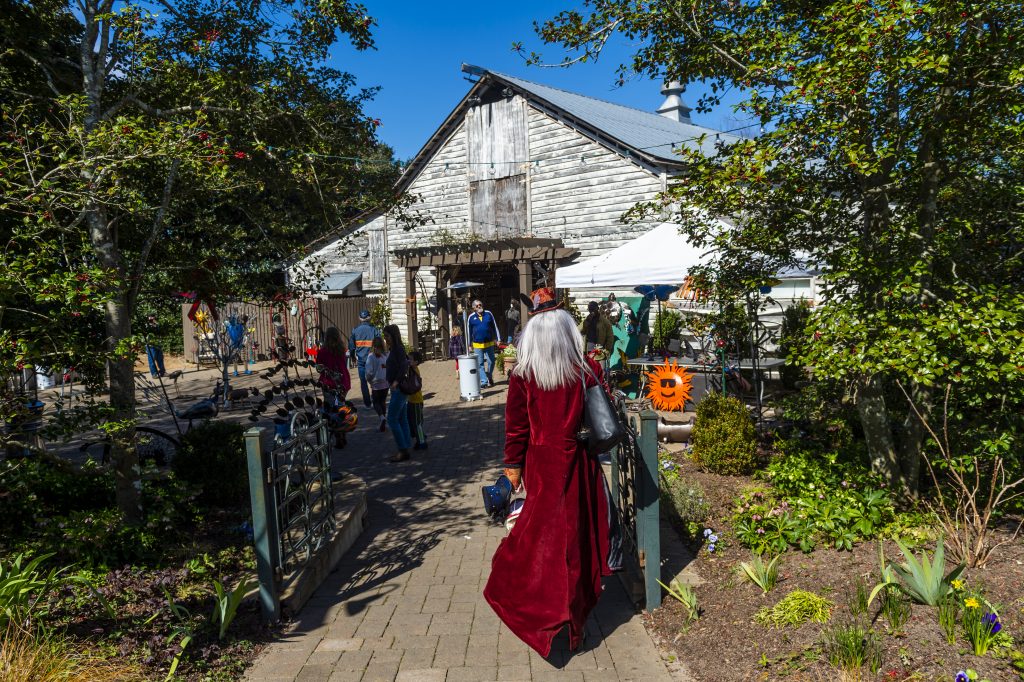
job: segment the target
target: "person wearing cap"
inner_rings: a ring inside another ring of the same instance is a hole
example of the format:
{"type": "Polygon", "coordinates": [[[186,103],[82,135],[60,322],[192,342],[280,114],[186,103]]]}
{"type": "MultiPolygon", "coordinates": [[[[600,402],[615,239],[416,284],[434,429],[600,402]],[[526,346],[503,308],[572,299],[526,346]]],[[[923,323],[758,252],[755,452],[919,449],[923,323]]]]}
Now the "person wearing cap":
{"type": "Polygon", "coordinates": [[[474,300],[472,304],[473,312],[468,318],[469,340],[478,360],[478,370],[485,380],[481,380],[481,387],[485,387],[494,383],[493,376],[495,361],[495,348],[500,335],[494,316],[490,311],[484,310],[481,300],[474,300]],[[485,367],[485,358],[487,362],[485,367]]]}
{"type": "Polygon", "coordinates": [[[601,578],[610,574],[609,506],[600,463],[577,437],[583,418],[585,390],[602,382],[602,368],[584,353],[583,340],[571,315],[562,308],[550,288],[532,292],[529,319],[520,336],[516,365],[509,378],[505,417],[504,471],[514,492],[524,488],[525,500],[514,525],[495,551],[483,597],[510,630],[543,657],[549,657],[554,636],[567,628],[570,649],[578,650],[582,644],[585,621],[602,593],[601,578]]]}
{"type": "Polygon", "coordinates": [[[370,323],[370,312],[364,309],[359,312],[360,323],[351,331],[351,343],[350,352],[352,360],[356,361],[362,396],[365,407],[369,408],[373,407],[372,396],[366,375],[366,362],[371,350],[373,339],[381,336],[380,331],[370,323]]]}

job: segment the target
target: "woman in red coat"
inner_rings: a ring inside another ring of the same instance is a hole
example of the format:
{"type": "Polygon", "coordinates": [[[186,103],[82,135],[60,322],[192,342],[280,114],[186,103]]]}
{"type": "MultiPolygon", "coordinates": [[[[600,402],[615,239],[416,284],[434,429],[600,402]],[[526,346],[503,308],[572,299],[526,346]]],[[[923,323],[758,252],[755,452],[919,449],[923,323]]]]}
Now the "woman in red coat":
{"type": "Polygon", "coordinates": [[[583,380],[592,387],[602,371],[598,365],[584,357],[581,337],[571,316],[544,289],[534,293],[536,304],[518,345],[518,362],[509,381],[506,412],[505,470],[515,488],[522,482],[527,494],[525,506],[508,536],[502,540],[492,560],[492,570],[483,595],[510,630],[545,658],[550,655],[552,639],[568,625],[570,650],[580,648],[586,618],[596,604],[602,590],[601,579],[608,574],[608,503],[604,491],[600,463],[575,439],[583,417],[583,380]]]}

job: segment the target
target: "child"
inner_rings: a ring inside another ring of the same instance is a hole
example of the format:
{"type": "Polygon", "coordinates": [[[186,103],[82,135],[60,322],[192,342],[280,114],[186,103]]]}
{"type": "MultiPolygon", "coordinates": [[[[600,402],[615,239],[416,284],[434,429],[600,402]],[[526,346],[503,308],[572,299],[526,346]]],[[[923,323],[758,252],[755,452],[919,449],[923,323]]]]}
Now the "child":
{"type": "Polygon", "coordinates": [[[386,409],[388,390],[389,386],[386,377],[385,363],[388,355],[385,351],[384,339],[380,336],[372,338],[371,351],[367,358],[365,368],[365,375],[372,392],[372,406],[380,418],[379,431],[383,433],[386,429],[386,409]]]}
{"type": "MultiPolygon", "coordinates": [[[[423,412],[424,398],[421,390],[409,396],[407,409],[410,432],[415,441],[413,450],[427,450],[426,436],[423,428],[423,412]]],[[[423,360],[422,353],[413,350],[409,355],[410,369],[420,375],[418,366],[423,360]]]]}
{"type": "Polygon", "coordinates": [[[458,356],[466,354],[464,339],[462,335],[461,327],[455,326],[451,330],[451,335],[449,343],[449,357],[455,360],[456,364],[455,366],[456,376],[458,376],[458,356]]]}

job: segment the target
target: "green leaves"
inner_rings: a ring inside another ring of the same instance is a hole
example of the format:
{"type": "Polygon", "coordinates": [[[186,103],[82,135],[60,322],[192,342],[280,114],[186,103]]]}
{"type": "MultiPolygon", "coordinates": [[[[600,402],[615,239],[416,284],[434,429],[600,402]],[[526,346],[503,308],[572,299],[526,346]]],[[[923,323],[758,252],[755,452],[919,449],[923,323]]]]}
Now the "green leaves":
{"type": "Polygon", "coordinates": [[[219,581],[214,581],[213,585],[214,593],[214,608],[211,618],[213,624],[219,626],[217,638],[223,640],[226,633],[237,613],[238,608],[248,592],[258,585],[256,581],[245,577],[233,590],[227,591],[219,581]]]}
{"type": "Polygon", "coordinates": [[[912,552],[899,542],[897,544],[905,558],[905,563],[897,564],[890,561],[888,565],[898,580],[886,579],[873,589],[869,599],[869,604],[881,590],[897,588],[917,603],[937,607],[942,599],[952,591],[951,583],[958,578],[965,568],[964,564],[959,565],[946,575],[943,543],[940,537],[931,561],[924,550],[919,561],[912,552]]]}

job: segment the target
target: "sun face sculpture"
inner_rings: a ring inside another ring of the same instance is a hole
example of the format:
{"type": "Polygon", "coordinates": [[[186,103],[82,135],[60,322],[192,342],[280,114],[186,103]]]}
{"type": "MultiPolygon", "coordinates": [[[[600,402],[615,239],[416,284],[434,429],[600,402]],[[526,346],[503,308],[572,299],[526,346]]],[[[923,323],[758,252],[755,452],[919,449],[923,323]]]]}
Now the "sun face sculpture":
{"type": "Polygon", "coordinates": [[[647,397],[651,400],[653,408],[668,411],[684,411],[686,402],[691,398],[692,384],[692,375],[684,368],[673,362],[658,366],[645,374],[648,380],[647,389],[647,397]]]}

